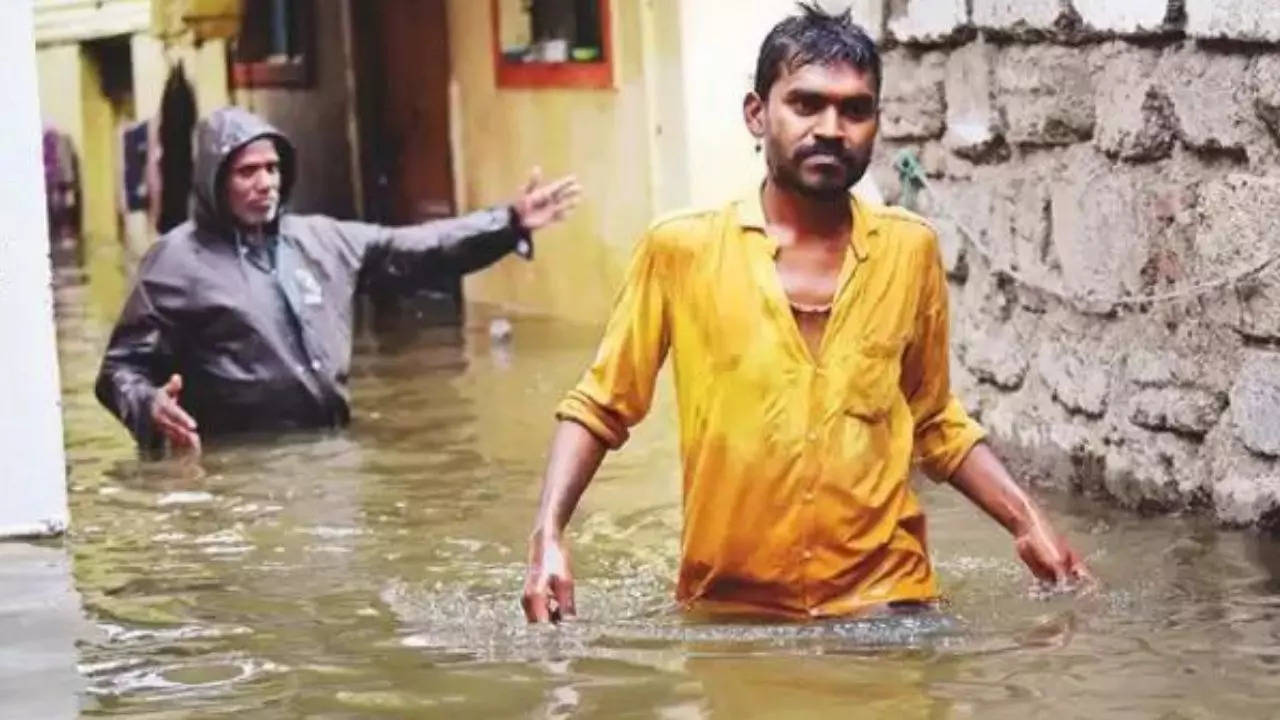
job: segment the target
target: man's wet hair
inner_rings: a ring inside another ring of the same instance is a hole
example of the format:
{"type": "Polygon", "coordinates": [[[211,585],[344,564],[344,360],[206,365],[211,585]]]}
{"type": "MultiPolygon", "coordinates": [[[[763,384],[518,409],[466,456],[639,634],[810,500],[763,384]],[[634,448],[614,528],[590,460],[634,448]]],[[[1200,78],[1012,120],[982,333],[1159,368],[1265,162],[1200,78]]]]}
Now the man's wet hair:
{"type": "Polygon", "coordinates": [[[784,68],[790,73],[809,65],[833,65],[846,64],[873,76],[877,100],[880,94],[882,74],[881,58],[874,42],[863,27],[854,22],[850,8],[837,13],[827,12],[815,2],[798,2],[799,14],[786,18],[775,26],[766,37],[760,49],[755,76],[755,92],[761,99],[767,99],[769,91],[781,75],[784,68]]]}

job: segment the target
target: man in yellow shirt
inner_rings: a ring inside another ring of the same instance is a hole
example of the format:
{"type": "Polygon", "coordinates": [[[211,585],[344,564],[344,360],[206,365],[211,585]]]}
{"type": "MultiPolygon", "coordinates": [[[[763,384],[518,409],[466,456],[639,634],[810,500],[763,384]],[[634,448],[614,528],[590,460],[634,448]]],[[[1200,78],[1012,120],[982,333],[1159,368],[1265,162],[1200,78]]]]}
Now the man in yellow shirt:
{"type": "Polygon", "coordinates": [[[848,191],[867,170],[878,125],[881,66],[875,45],[847,13],[833,15],[804,4],[801,14],[777,24],[762,45],[754,89],[744,100],[745,123],[764,148],[769,174],[762,185],[724,208],[681,215],[655,224],[639,243],[594,363],[557,409],[558,422],[531,541],[523,604],[530,622],[575,615],[573,582],[564,528],[607,450],[619,448],[650,406],[656,374],[670,352],[680,415],[684,525],[677,599],[688,609],[792,618],[848,616],[897,607],[926,605],[938,597],[921,508],[908,480],[913,462],[933,479],[951,483],[1010,531],[1022,560],[1042,580],[1063,583],[1089,578],[1080,560],[982,440],[984,433],[950,392],[947,287],[933,228],[909,213],[853,200],[848,191]]]}

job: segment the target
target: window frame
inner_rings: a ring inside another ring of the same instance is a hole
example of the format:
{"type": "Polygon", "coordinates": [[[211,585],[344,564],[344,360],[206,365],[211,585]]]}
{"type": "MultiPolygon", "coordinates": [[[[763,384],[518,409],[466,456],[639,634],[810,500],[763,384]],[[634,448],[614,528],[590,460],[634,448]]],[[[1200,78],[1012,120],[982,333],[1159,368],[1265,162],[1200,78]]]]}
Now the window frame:
{"type": "Polygon", "coordinates": [[[527,63],[509,62],[503,55],[501,44],[501,14],[498,0],[490,0],[490,8],[492,35],[491,41],[496,87],[502,89],[582,89],[608,90],[615,88],[614,65],[615,48],[612,23],[612,0],[595,0],[598,4],[603,60],[591,62],[545,62],[527,63]]]}
{"type": "Polygon", "coordinates": [[[315,66],[318,47],[316,40],[316,0],[294,0],[300,29],[303,50],[299,56],[283,62],[266,60],[246,61],[238,59],[239,34],[234,42],[228,44],[228,78],[231,89],[303,89],[313,87],[315,80],[315,66]]]}

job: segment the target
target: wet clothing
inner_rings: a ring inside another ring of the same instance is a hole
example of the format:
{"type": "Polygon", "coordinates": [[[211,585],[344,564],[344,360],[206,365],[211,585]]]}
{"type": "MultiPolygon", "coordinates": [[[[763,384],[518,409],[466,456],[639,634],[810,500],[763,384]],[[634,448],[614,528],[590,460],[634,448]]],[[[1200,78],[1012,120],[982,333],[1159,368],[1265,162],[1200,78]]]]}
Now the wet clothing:
{"type": "Polygon", "coordinates": [[[814,358],[801,335],[776,270],[777,243],[768,236],[758,191],[720,210],[682,215],[656,224],[638,246],[595,361],[557,409],[558,418],[578,422],[613,449],[622,445],[649,408],[657,371],[671,351],[680,421],[684,524],[677,598],[691,609],[800,617],[840,616],[897,601],[930,600],[938,594],[928,552],[924,516],[908,478],[913,461],[934,479],[948,479],[984,433],[952,395],[949,380],[947,287],[934,230],[911,213],[852,201],[853,232],[819,354],[814,358]]]}
{"type": "Polygon", "coordinates": [[[200,126],[197,148],[194,218],[166,234],[146,253],[104,358],[96,387],[98,399],[125,424],[141,445],[154,447],[163,441],[152,424],[150,410],[157,388],[176,372],[185,380],[179,404],[196,420],[202,438],[234,433],[339,426],[349,421],[348,378],[352,349],[353,299],[360,288],[412,291],[437,278],[481,269],[530,241],[510,208],[491,209],[462,217],[398,229],[284,212],[267,229],[265,240],[250,243],[236,227],[218,192],[232,154],[254,140],[274,139],[281,157],[282,203],[295,181],[294,149],[286,138],[264,121],[244,111],[232,108],[218,111],[200,126]]]}

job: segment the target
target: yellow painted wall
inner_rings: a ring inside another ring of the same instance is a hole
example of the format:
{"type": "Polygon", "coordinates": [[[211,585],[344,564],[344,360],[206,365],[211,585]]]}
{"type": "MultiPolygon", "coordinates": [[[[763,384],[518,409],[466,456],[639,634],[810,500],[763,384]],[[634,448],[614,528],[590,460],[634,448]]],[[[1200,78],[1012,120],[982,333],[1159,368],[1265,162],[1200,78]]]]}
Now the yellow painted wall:
{"type": "Polygon", "coordinates": [[[117,110],[102,93],[95,63],[89,53],[78,43],[41,46],[37,52],[38,87],[42,117],[46,123],[71,136],[78,157],[81,176],[81,217],[83,253],[94,308],[100,313],[103,321],[112,320],[122,303],[125,289],[123,264],[124,256],[116,210],[115,158],[117,110]]]}
{"type": "Polygon", "coordinates": [[[198,110],[202,116],[228,103],[225,41],[209,40],[196,47],[189,36],[168,38],[168,45],[150,34],[139,33],[129,36],[132,70],[132,94],[114,103],[103,94],[92,44],[73,42],[46,43],[37,48],[37,71],[42,117],[46,123],[70,135],[79,157],[82,188],[82,239],[92,304],[108,320],[113,320],[123,301],[127,280],[134,261],[155,238],[144,213],[133,213],[120,218],[120,128],[126,122],[156,115],[171,63],[183,62],[196,93],[198,110]]]}
{"type": "Polygon", "coordinates": [[[193,74],[198,113],[202,118],[218,108],[231,104],[227,66],[227,41],[214,39],[205,41],[197,47],[186,45],[178,52],[189,74],[193,74]]]}
{"type": "Polygon", "coordinates": [[[594,322],[604,319],[632,246],[651,220],[654,205],[649,180],[650,148],[639,3],[628,0],[614,2],[613,11],[617,89],[608,91],[563,89],[499,89],[495,87],[489,1],[448,0],[452,65],[458,88],[455,122],[460,126],[461,156],[455,164],[461,176],[460,206],[471,209],[508,201],[523,183],[531,166],[541,165],[548,177],[576,172],[586,189],[586,199],[567,223],[537,235],[535,262],[509,258],[488,270],[468,277],[465,286],[468,300],[495,303],[520,311],[594,322]]]}
{"type": "Polygon", "coordinates": [[[83,45],[81,51],[80,77],[83,117],[83,145],[81,151],[81,178],[84,207],[82,218],[82,239],[91,292],[96,306],[109,313],[122,305],[125,293],[124,253],[118,209],[119,141],[119,124],[132,116],[131,98],[115,105],[102,91],[97,60],[83,45]]]}
{"type": "Polygon", "coordinates": [[[150,23],[152,9],[150,0],[33,0],[34,35],[37,45],[76,42],[98,38],[130,34],[146,30],[150,23]]]}
{"type": "Polygon", "coordinates": [[[70,135],[77,149],[83,148],[84,134],[83,127],[84,119],[83,100],[81,88],[81,55],[79,46],[74,43],[40,47],[37,51],[37,77],[41,114],[45,124],[54,126],[59,130],[70,135]]]}
{"type": "Polygon", "coordinates": [[[687,0],[651,0],[650,51],[646,59],[646,71],[649,77],[654,129],[655,179],[655,209],[660,214],[672,212],[689,206],[692,197],[684,67],[686,54],[682,42],[680,5],[687,0]]]}

